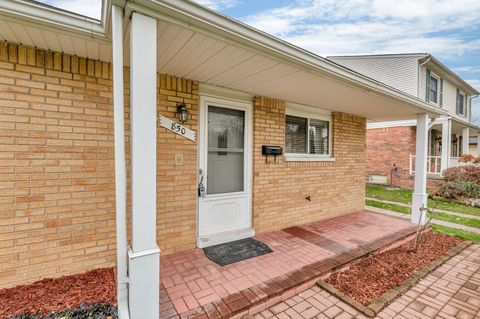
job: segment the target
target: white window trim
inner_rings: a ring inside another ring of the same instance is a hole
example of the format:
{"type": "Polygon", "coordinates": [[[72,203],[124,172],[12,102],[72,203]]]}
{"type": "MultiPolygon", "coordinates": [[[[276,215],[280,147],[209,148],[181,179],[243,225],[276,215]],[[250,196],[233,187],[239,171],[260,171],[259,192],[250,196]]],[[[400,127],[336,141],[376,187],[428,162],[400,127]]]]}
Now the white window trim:
{"type": "Polygon", "coordinates": [[[430,77],[432,77],[436,79],[437,81],[437,85],[436,90],[437,94],[437,102],[433,102],[431,99],[431,92],[432,84],[430,79],[430,86],[429,99],[429,103],[431,103],[435,105],[440,105],[440,93],[441,95],[440,88],[440,84],[441,78],[437,75],[431,71],[430,72],[430,77]]]}
{"type": "MultiPolygon", "coordinates": [[[[466,97],[467,95],[463,92],[459,90],[458,92],[461,97],[462,95],[463,105],[463,113],[459,113],[457,109],[456,111],[456,114],[462,117],[466,118],[467,116],[467,101],[466,97]]],[[[458,98],[458,97],[459,96],[455,97],[458,98]]]]}
{"type": "MultiPolygon", "coordinates": [[[[310,162],[314,161],[321,162],[332,162],[336,160],[332,155],[332,118],[331,111],[315,108],[308,106],[292,103],[286,103],[286,115],[295,116],[310,119],[316,119],[326,121],[328,121],[329,125],[329,141],[328,154],[323,155],[321,154],[295,153],[285,153],[284,160],[288,162],[310,162]]],[[[309,146],[310,142],[307,135],[307,150],[309,150],[309,146]]]]}

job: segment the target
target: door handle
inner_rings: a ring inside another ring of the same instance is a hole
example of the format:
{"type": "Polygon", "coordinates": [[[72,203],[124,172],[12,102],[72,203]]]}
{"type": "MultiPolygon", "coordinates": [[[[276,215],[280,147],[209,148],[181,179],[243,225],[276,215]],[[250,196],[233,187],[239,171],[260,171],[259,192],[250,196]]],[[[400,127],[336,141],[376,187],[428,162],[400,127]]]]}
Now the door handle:
{"type": "Polygon", "coordinates": [[[199,169],[199,176],[200,176],[199,180],[198,189],[198,196],[202,198],[204,198],[206,194],[206,192],[205,187],[203,183],[204,179],[204,173],[203,169],[199,169]]]}

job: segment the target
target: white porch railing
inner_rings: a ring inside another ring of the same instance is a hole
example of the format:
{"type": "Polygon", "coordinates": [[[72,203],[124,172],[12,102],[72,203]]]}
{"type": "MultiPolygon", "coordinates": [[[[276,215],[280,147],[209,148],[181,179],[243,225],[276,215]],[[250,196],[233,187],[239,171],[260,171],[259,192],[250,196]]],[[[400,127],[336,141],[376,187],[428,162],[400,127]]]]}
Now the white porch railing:
{"type": "MultiPolygon", "coordinates": [[[[441,175],[442,170],[441,163],[441,156],[427,156],[427,174],[437,175],[441,175]]],[[[414,155],[410,155],[410,159],[409,168],[410,174],[414,174],[415,172],[415,160],[416,156],[414,155]]]]}
{"type": "Polygon", "coordinates": [[[449,167],[455,167],[462,166],[470,164],[468,163],[460,162],[459,159],[459,157],[452,157],[451,156],[450,161],[449,167]]]}
{"type": "MultiPolygon", "coordinates": [[[[441,166],[441,156],[428,156],[427,159],[427,174],[437,175],[441,175],[443,169],[441,166]]],[[[459,157],[451,157],[449,163],[448,167],[456,167],[460,166],[467,165],[467,163],[459,162],[459,157]]],[[[409,166],[410,174],[414,174],[415,172],[415,155],[410,155],[410,161],[409,166]]]]}

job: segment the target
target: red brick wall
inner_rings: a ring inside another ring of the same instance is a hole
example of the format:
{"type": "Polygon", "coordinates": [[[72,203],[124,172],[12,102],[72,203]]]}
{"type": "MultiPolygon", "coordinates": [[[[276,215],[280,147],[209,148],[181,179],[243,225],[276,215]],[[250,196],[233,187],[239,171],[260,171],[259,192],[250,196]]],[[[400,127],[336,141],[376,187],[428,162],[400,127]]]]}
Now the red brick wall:
{"type": "Polygon", "coordinates": [[[390,168],[392,164],[396,164],[397,168],[397,172],[393,177],[393,182],[395,186],[407,187],[409,188],[413,186],[413,180],[409,173],[409,154],[415,154],[415,127],[402,127],[396,127],[372,129],[367,129],[366,140],[367,176],[372,175],[381,175],[386,176],[390,184],[390,168]]]}
{"type": "MultiPolygon", "coordinates": [[[[410,162],[410,154],[414,155],[416,150],[416,126],[410,126],[406,127],[400,126],[398,127],[371,129],[367,129],[367,146],[366,150],[367,162],[367,177],[370,175],[380,175],[387,176],[388,183],[390,184],[390,165],[395,163],[397,167],[397,173],[393,175],[393,185],[398,187],[413,188],[414,180],[414,176],[410,176],[409,168],[410,162]]],[[[428,189],[435,189],[442,180],[428,177],[427,182],[428,189]]],[[[437,145],[437,155],[439,155],[439,148],[437,145]]]]}

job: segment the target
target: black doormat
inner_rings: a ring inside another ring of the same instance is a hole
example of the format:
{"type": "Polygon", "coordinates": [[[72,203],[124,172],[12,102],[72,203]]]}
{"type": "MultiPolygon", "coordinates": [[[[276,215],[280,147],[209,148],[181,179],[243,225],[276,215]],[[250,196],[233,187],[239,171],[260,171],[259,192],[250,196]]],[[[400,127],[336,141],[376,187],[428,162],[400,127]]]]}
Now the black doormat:
{"type": "Polygon", "coordinates": [[[203,248],[205,255],[212,261],[221,266],[223,266],[269,253],[273,252],[271,248],[264,243],[251,238],[244,239],[203,248]]]}

